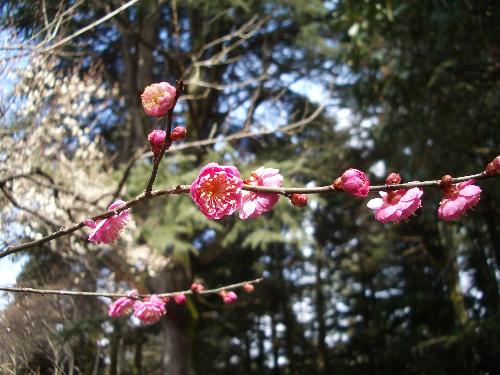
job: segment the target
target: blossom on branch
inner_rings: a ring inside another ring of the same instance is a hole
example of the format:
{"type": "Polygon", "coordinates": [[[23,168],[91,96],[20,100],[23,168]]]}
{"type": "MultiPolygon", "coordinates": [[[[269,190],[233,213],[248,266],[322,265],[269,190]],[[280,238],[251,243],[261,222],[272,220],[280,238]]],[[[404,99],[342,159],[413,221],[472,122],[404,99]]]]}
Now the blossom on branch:
{"type": "MultiPolygon", "coordinates": [[[[135,298],[121,297],[117,299],[117,300],[110,304],[108,313],[109,317],[113,317],[124,316],[128,315],[131,313],[136,300],[135,298]]],[[[131,297],[136,297],[138,294],[137,290],[132,290],[126,294],[131,297]]]]}
{"type": "Polygon", "coordinates": [[[357,169],[351,169],[353,168],[347,170],[338,178],[334,181],[333,185],[334,189],[339,190],[343,190],[348,193],[354,196],[359,198],[363,198],[367,197],[370,187],[370,183],[368,178],[365,173],[357,169]]]}
{"type": "Polygon", "coordinates": [[[398,222],[407,218],[414,213],[417,209],[421,207],[421,198],[423,194],[423,190],[418,188],[413,188],[409,189],[402,189],[386,192],[380,192],[381,198],[376,198],[372,199],[368,202],[367,207],[375,211],[375,219],[383,223],[386,223],[390,221],[398,222]]]}
{"type": "MultiPolygon", "coordinates": [[[[86,226],[93,228],[89,236],[88,240],[97,244],[109,244],[115,241],[119,236],[121,232],[127,224],[129,220],[129,213],[128,209],[126,209],[108,218],[100,220],[96,222],[91,219],[87,219],[85,222],[86,226]]],[[[127,203],[121,200],[117,200],[109,206],[108,211],[113,210],[125,203],[127,203]]]]}
{"type": "Polygon", "coordinates": [[[176,88],[165,81],[147,86],[141,96],[142,104],[144,110],[147,115],[154,117],[160,117],[165,115],[175,106],[176,88]]]}
{"type": "Polygon", "coordinates": [[[139,319],[146,324],[150,324],[158,322],[162,316],[166,315],[166,310],[164,302],[161,298],[153,294],[147,301],[136,301],[134,304],[134,316],[139,319]]]}
{"type": "MultiPolygon", "coordinates": [[[[239,211],[239,216],[241,219],[254,218],[272,209],[279,199],[279,194],[273,193],[265,193],[249,191],[242,191],[241,207],[239,211]]],[[[243,180],[245,184],[256,186],[277,187],[281,187],[283,182],[283,176],[280,174],[278,169],[261,167],[256,170],[251,172],[251,176],[247,179],[243,180]]]]}
{"type": "Polygon", "coordinates": [[[207,218],[214,219],[219,219],[226,215],[230,215],[240,208],[242,196],[242,189],[243,182],[240,176],[239,170],[233,166],[221,166],[216,163],[210,163],[202,168],[198,176],[191,185],[190,189],[191,197],[201,211],[207,218]]]}
{"type": "MultiPolygon", "coordinates": [[[[423,194],[423,190],[415,187],[416,188],[406,189],[391,190],[387,192],[380,192],[381,198],[377,198],[371,199],[366,206],[374,211],[376,220],[386,223],[390,221],[398,222],[407,218],[414,213],[417,209],[421,207],[421,198],[423,194]]],[[[401,176],[397,173],[390,173],[386,179],[386,185],[401,184],[401,176]]]]}
{"type": "Polygon", "coordinates": [[[476,181],[472,179],[458,184],[451,184],[451,176],[444,176],[441,182],[443,197],[440,203],[440,206],[438,210],[438,217],[443,220],[450,221],[459,219],[468,209],[476,205],[480,201],[481,188],[473,183],[476,181]]]}

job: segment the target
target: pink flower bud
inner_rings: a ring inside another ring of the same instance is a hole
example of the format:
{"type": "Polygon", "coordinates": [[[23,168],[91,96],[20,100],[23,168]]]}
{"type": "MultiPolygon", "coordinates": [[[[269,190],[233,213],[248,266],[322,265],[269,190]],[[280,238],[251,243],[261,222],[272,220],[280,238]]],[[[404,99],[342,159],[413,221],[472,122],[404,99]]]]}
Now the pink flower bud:
{"type": "Polygon", "coordinates": [[[248,293],[252,293],[255,289],[255,286],[249,283],[245,283],[243,286],[244,291],[248,293]]]}
{"type": "Polygon", "coordinates": [[[177,141],[182,139],[185,138],[186,134],[187,133],[186,128],[180,126],[176,126],[171,133],[170,138],[173,141],[177,141]]]}
{"type": "Polygon", "coordinates": [[[186,303],[187,299],[185,295],[183,294],[177,294],[179,295],[175,295],[174,298],[175,302],[179,305],[182,305],[186,303]]]}
{"type": "Polygon", "coordinates": [[[228,291],[221,291],[220,293],[219,291],[219,296],[223,299],[223,303],[226,304],[230,304],[236,302],[236,301],[238,298],[236,294],[232,291],[226,292],[228,291]]]}
{"type": "Polygon", "coordinates": [[[333,185],[334,189],[339,190],[343,190],[348,193],[356,197],[360,198],[364,198],[368,195],[370,184],[369,180],[366,175],[361,171],[353,168],[347,170],[335,181],[333,185]]]}
{"type": "Polygon", "coordinates": [[[141,97],[143,109],[147,115],[154,117],[160,117],[165,115],[174,107],[175,103],[176,91],[175,87],[166,82],[159,82],[146,87],[141,97]]]}
{"type": "Polygon", "coordinates": [[[161,148],[166,137],[166,132],[162,130],[156,129],[155,128],[148,136],[148,141],[150,142],[152,153],[153,151],[154,156],[157,156],[160,152],[161,148]]]}
{"type": "Polygon", "coordinates": [[[193,283],[190,288],[193,293],[199,293],[204,290],[205,290],[205,288],[202,284],[198,283],[193,283]]]}
{"type": "Polygon", "coordinates": [[[291,202],[294,206],[300,207],[304,207],[307,205],[308,201],[308,196],[305,194],[292,194],[289,198],[291,202]]]}

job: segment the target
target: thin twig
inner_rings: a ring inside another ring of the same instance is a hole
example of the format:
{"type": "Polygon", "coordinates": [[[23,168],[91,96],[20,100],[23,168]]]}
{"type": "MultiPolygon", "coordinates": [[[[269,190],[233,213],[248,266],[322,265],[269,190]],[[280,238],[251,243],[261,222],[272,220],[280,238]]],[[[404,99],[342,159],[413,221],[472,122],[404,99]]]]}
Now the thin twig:
{"type": "Polygon", "coordinates": [[[73,39],[78,36],[92,29],[98,25],[104,22],[113,17],[122,11],[133,5],[140,0],[131,0],[108,14],[92,23],[57,42],[41,51],[41,52],[45,53],[49,52],[73,39]]]}
{"type": "MultiPolygon", "coordinates": [[[[104,219],[115,215],[124,210],[134,206],[140,202],[164,195],[177,194],[185,194],[190,192],[190,185],[178,185],[167,188],[153,191],[147,193],[145,192],[130,200],[115,209],[108,211],[90,218],[95,221],[104,219]]],[[[287,196],[295,193],[310,194],[314,194],[342,192],[334,189],[332,185],[308,188],[284,187],[279,188],[271,187],[248,185],[244,184],[242,190],[270,193],[275,193],[287,196]]],[[[50,241],[76,231],[85,226],[85,222],[81,221],[73,226],[63,229],[37,240],[14,246],[10,246],[0,253],[0,258],[50,241]]],[[[428,180],[430,181],[404,183],[391,185],[377,185],[369,187],[370,192],[385,191],[418,187],[438,187],[441,180],[428,180]]],[[[451,179],[453,183],[463,182],[472,179],[484,179],[494,177],[500,177],[499,175],[489,176],[484,172],[475,174],[451,179]]]]}
{"type": "MultiPolygon", "coordinates": [[[[125,293],[92,292],[74,291],[63,290],[41,289],[22,287],[0,287],[0,291],[19,293],[27,293],[47,295],[47,294],[54,295],[82,296],[101,297],[114,298],[127,297],[135,299],[140,299],[150,297],[152,294],[141,294],[135,297],[131,297],[125,293]]],[[[173,297],[180,294],[189,295],[194,295],[198,294],[203,295],[216,294],[222,291],[238,289],[242,287],[246,284],[257,284],[263,281],[263,278],[256,279],[228,285],[213,289],[209,289],[194,293],[193,291],[189,290],[182,291],[161,293],[162,294],[155,294],[160,297],[173,297]]]]}

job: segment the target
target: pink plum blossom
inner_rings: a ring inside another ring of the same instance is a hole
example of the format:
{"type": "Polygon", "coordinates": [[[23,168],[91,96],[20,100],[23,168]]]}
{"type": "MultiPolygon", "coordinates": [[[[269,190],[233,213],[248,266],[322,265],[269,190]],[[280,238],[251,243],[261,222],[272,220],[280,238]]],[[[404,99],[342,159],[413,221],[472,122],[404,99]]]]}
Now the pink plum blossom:
{"type": "Polygon", "coordinates": [[[216,163],[210,163],[202,168],[198,176],[191,185],[190,189],[191,197],[201,211],[207,218],[214,219],[219,219],[224,216],[230,215],[240,208],[241,204],[242,194],[241,190],[243,183],[237,168],[233,166],[221,166],[216,163]]]}
{"type": "MultiPolygon", "coordinates": [[[[85,225],[89,227],[93,228],[89,236],[88,240],[97,244],[109,244],[115,241],[119,236],[121,232],[127,224],[129,219],[129,213],[128,209],[126,209],[108,218],[100,220],[96,222],[91,219],[85,220],[85,225]]],[[[115,209],[125,203],[123,200],[117,200],[109,206],[108,211],[115,209]]]]}
{"type": "Polygon", "coordinates": [[[472,179],[458,184],[452,184],[443,188],[443,198],[440,203],[440,206],[438,210],[438,217],[443,220],[450,221],[459,219],[468,209],[476,205],[480,201],[481,188],[473,183],[476,181],[472,179]]]}
{"type": "Polygon", "coordinates": [[[141,96],[142,104],[144,110],[147,115],[154,117],[160,117],[165,115],[175,106],[176,88],[165,81],[147,86],[141,96]]]}
{"type": "Polygon", "coordinates": [[[352,168],[345,171],[334,183],[334,188],[343,190],[348,193],[354,196],[359,198],[363,198],[367,197],[369,191],[370,183],[368,178],[365,173],[357,169],[352,169],[352,168]]]}
{"type": "Polygon", "coordinates": [[[152,153],[153,151],[154,156],[157,156],[160,152],[161,148],[166,137],[166,132],[162,130],[158,129],[154,129],[148,136],[148,141],[150,142],[152,153]]]}
{"type": "MultiPolygon", "coordinates": [[[[129,315],[132,311],[132,309],[136,300],[135,298],[121,297],[117,299],[117,300],[110,304],[108,313],[109,317],[113,317],[124,316],[129,315]]],[[[127,296],[132,297],[136,297],[138,294],[137,290],[133,290],[128,292],[127,291],[127,296]]]]}
{"type": "Polygon", "coordinates": [[[386,223],[390,221],[398,222],[407,218],[414,213],[417,209],[421,207],[421,198],[423,194],[423,190],[418,188],[413,188],[409,189],[402,189],[386,192],[380,192],[381,198],[375,198],[370,200],[367,205],[370,209],[374,210],[376,220],[386,223]]]}
{"type": "Polygon", "coordinates": [[[165,305],[163,299],[156,295],[152,295],[147,301],[136,301],[134,304],[134,316],[139,319],[146,324],[150,324],[158,322],[162,316],[166,315],[166,310],[165,305]]]}
{"type": "MultiPolygon", "coordinates": [[[[242,191],[241,207],[239,211],[239,216],[241,219],[254,218],[272,209],[279,199],[279,194],[273,193],[264,193],[249,191],[242,191]]],[[[251,172],[251,176],[243,182],[246,184],[255,186],[276,187],[281,187],[283,182],[283,176],[279,174],[279,170],[270,168],[261,167],[256,170],[251,172]]]]}

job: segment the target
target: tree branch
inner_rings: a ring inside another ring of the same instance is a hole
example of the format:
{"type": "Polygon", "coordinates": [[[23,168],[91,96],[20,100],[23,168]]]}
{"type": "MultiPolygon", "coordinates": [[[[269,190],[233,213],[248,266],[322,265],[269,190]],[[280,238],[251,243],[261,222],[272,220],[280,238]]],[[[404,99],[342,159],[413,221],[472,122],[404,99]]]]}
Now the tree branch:
{"type": "MultiPolygon", "coordinates": [[[[149,192],[145,192],[130,200],[113,210],[110,210],[90,218],[95,221],[104,219],[113,216],[126,209],[134,206],[140,202],[154,198],[162,195],[179,194],[185,194],[190,192],[190,185],[178,185],[167,188],[149,192]]],[[[267,193],[275,193],[286,196],[296,193],[309,194],[314,194],[342,192],[334,189],[332,185],[309,188],[285,187],[280,188],[248,185],[244,184],[242,188],[243,190],[267,193]]],[[[1,258],[50,241],[76,231],[85,226],[84,220],[67,228],[60,230],[38,240],[14,246],[7,247],[6,250],[0,253],[1,258]]],[[[430,180],[421,182],[413,182],[389,185],[377,185],[369,187],[371,192],[413,188],[414,187],[440,187],[440,180],[430,180]]],[[[484,172],[452,179],[453,184],[466,181],[470,179],[483,179],[495,177],[500,177],[499,175],[489,176],[484,172]]]]}
{"type": "MultiPolygon", "coordinates": [[[[27,293],[47,295],[47,294],[54,295],[58,295],[100,297],[114,298],[127,297],[138,300],[143,298],[150,297],[152,294],[141,294],[135,297],[131,297],[124,293],[93,292],[75,291],[62,290],[40,289],[21,287],[0,287],[0,291],[19,293],[27,293]]],[[[263,278],[256,279],[228,285],[213,289],[204,290],[195,293],[190,290],[162,293],[160,294],[155,294],[160,297],[173,297],[180,294],[189,295],[194,295],[198,294],[203,295],[216,294],[222,291],[238,289],[242,287],[246,284],[257,284],[263,281],[263,278]]]]}

